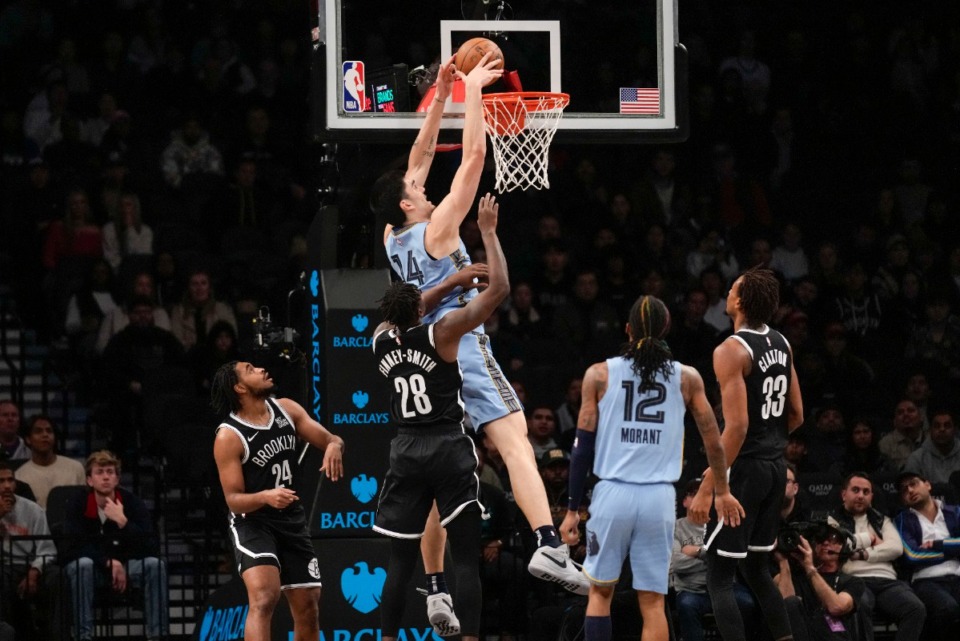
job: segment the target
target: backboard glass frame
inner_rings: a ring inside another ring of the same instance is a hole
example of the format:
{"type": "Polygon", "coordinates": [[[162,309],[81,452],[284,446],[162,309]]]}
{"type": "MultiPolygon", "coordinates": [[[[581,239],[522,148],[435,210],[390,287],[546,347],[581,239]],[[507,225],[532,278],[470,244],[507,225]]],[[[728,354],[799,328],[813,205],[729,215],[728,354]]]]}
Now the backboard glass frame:
{"type": "MultiPolygon", "coordinates": [[[[569,107],[559,125],[555,141],[580,143],[643,142],[678,142],[686,139],[688,132],[686,51],[678,41],[677,8],[675,0],[650,0],[657,4],[657,38],[660,108],[659,114],[572,113],[569,107]]],[[[344,111],[343,55],[331,56],[329,52],[343,52],[341,0],[318,0],[318,28],[314,33],[315,65],[314,116],[316,137],[321,140],[349,141],[404,142],[412,140],[423,121],[424,114],[415,112],[389,113],[366,112],[348,113],[344,111]]],[[[455,33],[488,31],[495,25],[496,31],[539,31],[548,34],[550,51],[550,92],[560,92],[560,37],[559,22],[555,20],[440,20],[440,59],[448,59],[453,50],[455,33]]],[[[463,105],[448,101],[441,124],[441,140],[455,141],[463,124],[463,105]]]]}

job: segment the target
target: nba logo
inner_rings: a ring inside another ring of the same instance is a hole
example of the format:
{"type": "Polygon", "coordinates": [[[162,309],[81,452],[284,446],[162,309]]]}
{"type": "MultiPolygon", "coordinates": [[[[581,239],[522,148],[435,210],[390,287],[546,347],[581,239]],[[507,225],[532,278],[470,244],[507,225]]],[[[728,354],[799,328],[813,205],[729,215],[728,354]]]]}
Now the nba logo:
{"type": "Polygon", "coordinates": [[[357,113],[361,112],[365,110],[365,82],[364,63],[361,61],[345,61],[342,66],[343,72],[343,111],[357,113]]]}

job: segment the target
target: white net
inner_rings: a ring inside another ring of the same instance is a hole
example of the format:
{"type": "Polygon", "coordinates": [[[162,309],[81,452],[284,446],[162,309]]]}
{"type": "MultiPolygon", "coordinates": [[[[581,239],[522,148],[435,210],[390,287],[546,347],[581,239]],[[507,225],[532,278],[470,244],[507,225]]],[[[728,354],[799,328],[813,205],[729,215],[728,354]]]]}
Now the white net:
{"type": "Polygon", "coordinates": [[[542,189],[550,187],[548,173],[548,151],[564,109],[569,101],[569,95],[554,93],[526,93],[487,94],[483,98],[486,113],[485,122],[486,130],[493,144],[496,173],[496,190],[501,193],[512,191],[518,188],[525,190],[529,188],[542,189]]]}

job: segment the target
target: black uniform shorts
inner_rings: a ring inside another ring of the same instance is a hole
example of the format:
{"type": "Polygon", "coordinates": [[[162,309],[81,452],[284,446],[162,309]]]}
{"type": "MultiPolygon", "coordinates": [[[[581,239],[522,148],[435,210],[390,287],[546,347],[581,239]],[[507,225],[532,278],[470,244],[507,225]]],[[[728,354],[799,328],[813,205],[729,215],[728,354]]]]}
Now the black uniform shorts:
{"type": "Polygon", "coordinates": [[[444,526],[455,518],[468,506],[474,503],[479,504],[479,480],[476,474],[478,462],[472,439],[458,426],[402,429],[391,442],[390,464],[379,499],[374,530],[382,534],[398,538],[418,538],[422,536],[432,503],[436,500],[441,521],[444,526]]]}
{"type": "Polygon", "coordinates": [[[786,465],[782,458],[774,460],[745,458],[735,460],[730,470],[729,486],[732,494],[738,499],[746,514],[738,527],[730,527],[719,523],[715,511],[711,511],[711,519],[708,525],[705,545],[711,552],[731,558],[745,558],[748,551],[771,551],[775,548],[780,520],[780,511],[784,497],[786,482],[786,465]]]}
{"type": "Polygon", "coordinates": [[[280,569],[281,589],[290,589],[322,586],[318,562],[305,521],[285,521],[281,519],[272,519],[268,516],[258,516],[254,513],[249,515],[231,515],[230,533],[240,574],[252,567],[272,564],[280,569]]]}

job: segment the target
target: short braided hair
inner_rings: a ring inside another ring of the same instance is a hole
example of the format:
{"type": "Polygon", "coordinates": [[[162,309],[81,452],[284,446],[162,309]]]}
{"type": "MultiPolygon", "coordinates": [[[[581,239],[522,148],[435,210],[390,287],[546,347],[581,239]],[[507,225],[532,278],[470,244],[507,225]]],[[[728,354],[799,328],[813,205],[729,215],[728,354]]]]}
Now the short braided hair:
{"type": "Polygon", "coordinates": [[[398,281],[394,281],[388,288],[379,302],[379,309],[384,320],[402,329],[406,329],[416,324],[420,320],[419,309],[421,295],[420,290],[414,285],[398,281]]]}

